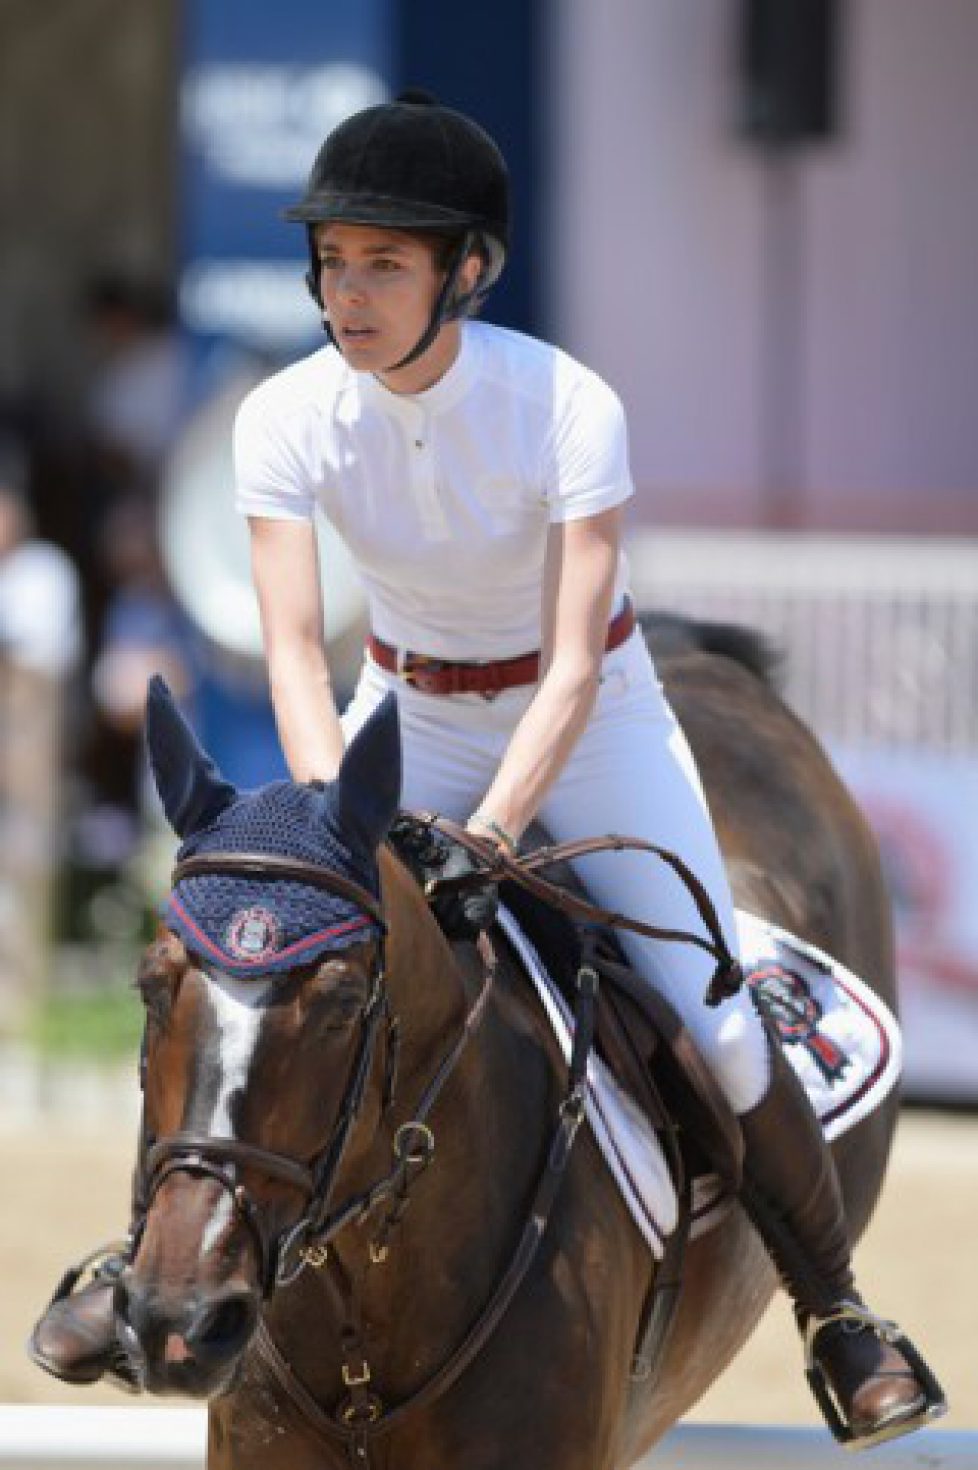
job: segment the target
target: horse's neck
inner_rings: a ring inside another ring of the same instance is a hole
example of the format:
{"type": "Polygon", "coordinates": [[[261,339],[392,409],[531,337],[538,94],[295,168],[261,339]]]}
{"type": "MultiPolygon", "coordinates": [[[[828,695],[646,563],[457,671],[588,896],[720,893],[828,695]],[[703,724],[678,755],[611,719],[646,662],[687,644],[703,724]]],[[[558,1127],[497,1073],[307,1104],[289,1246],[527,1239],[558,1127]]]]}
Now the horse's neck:
{"type": "Polygon", "coordinates": [[[403,1050],[397,1121],[414,1105],[480,1005],[480,997],[488,982],[489,998],[446,1084],[431,1122],[443,1136],[463,1135],[462,1120],[469,1108],[476,1126],[463,1132],[473,1165],[485,1158],[496,1165],[488,1138],[511,1123],[515,1132],[534,1135],[532,1098],[539,1097],[543,1127],[546,1102],[555,1084],[552,1039],[505,951],[497,955],[498,971],[492,980],[475,945],[448,946],[414,881],[399,864],[384,888],[385,908],[394,915],[388,964],[392,1011],[400,1018],[403,1050]]]}
{"type": "Polygon", "coordinates": [[[446,941],[414,879],[401,864],[384,854],[382,864],[383,900],[390,927],[387,954],[388,982],[392,1012],[399,1018],[402,1037],[402,1072],[406,1088],[412,1073],[422,1077],[433,1069],[439,1048],[444,1048],[462,1027],[473,994],[463,966],[446,941]]]}

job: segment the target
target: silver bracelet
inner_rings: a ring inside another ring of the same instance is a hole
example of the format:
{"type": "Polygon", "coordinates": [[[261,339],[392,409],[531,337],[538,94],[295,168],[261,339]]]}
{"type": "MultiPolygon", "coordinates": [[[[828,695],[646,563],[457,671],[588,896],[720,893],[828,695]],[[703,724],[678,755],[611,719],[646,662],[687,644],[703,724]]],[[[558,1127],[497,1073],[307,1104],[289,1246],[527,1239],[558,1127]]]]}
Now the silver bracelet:
{"type": "Polygon", "coordinates": [[[512,836],[493,819],[476,812],[470,819],[470,823],[476,823],[486,831],[492,834],[511,855],[515,855],[519,846],[512,836]]]}

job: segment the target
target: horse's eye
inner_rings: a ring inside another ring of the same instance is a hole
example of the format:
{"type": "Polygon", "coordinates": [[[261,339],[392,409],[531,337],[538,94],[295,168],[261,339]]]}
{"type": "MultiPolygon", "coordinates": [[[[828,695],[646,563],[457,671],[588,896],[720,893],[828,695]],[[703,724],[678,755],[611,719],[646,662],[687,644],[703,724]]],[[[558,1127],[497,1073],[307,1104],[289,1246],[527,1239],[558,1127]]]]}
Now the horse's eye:
{"type": "Polygon", "coordinates": [[[318,968],[310,978],[309,987],[310,1013],[314,1016],[317,1029],[328,1032],[348,1028],[358,1017],[364,1008],[369,990],[369,981],[366,975],[339,960],[330,960],[318,968]]]}

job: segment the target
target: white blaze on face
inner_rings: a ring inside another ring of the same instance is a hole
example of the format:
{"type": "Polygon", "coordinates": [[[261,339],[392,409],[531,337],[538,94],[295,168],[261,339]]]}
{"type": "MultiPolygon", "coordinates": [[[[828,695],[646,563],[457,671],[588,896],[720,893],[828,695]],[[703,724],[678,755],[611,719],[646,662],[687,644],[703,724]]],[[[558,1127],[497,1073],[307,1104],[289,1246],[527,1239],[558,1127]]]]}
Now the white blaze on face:
{"type": "MultiPolygon", "coordinates": [[[[208,1001],[217,1034],[220,1072],[219,1085],[212,1113],[204,1128],[205,1133],[218,1138],[233,1138],[234,1133],[231,1115],[231,1100],[237,1092],[245,1088],[251,1063],[256,1051],[265,1011],[261,1003],[273,984],[273,980],[241,980],[219,971],[208,970],[208,1001]]],[[[202,1254],[206,1254],[218,1240],[230,1222],[234,1207],[230,1194],[224,1191],[206,1228],[201,1247],[202,1254]]]]}

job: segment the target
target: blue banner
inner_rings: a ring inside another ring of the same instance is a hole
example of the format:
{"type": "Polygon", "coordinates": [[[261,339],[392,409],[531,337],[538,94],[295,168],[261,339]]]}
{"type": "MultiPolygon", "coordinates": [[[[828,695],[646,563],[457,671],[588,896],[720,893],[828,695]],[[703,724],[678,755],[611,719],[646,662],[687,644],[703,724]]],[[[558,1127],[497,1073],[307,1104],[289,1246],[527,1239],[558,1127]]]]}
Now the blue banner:
{"type": "Polygon", "coordinates": [[[392,38],[392,0],[256,0],[186,0],[180,98],[182,258],[179,297],[183,323],[196,337],[229,339],[269,353],[287,355],[318,341],[319,326],[302,286],[306,255],[304,230],[281,220],[281,210],[301,195],[311,164],[325,135],[348,114],[387,98],[395,62],[392,38]]]}

